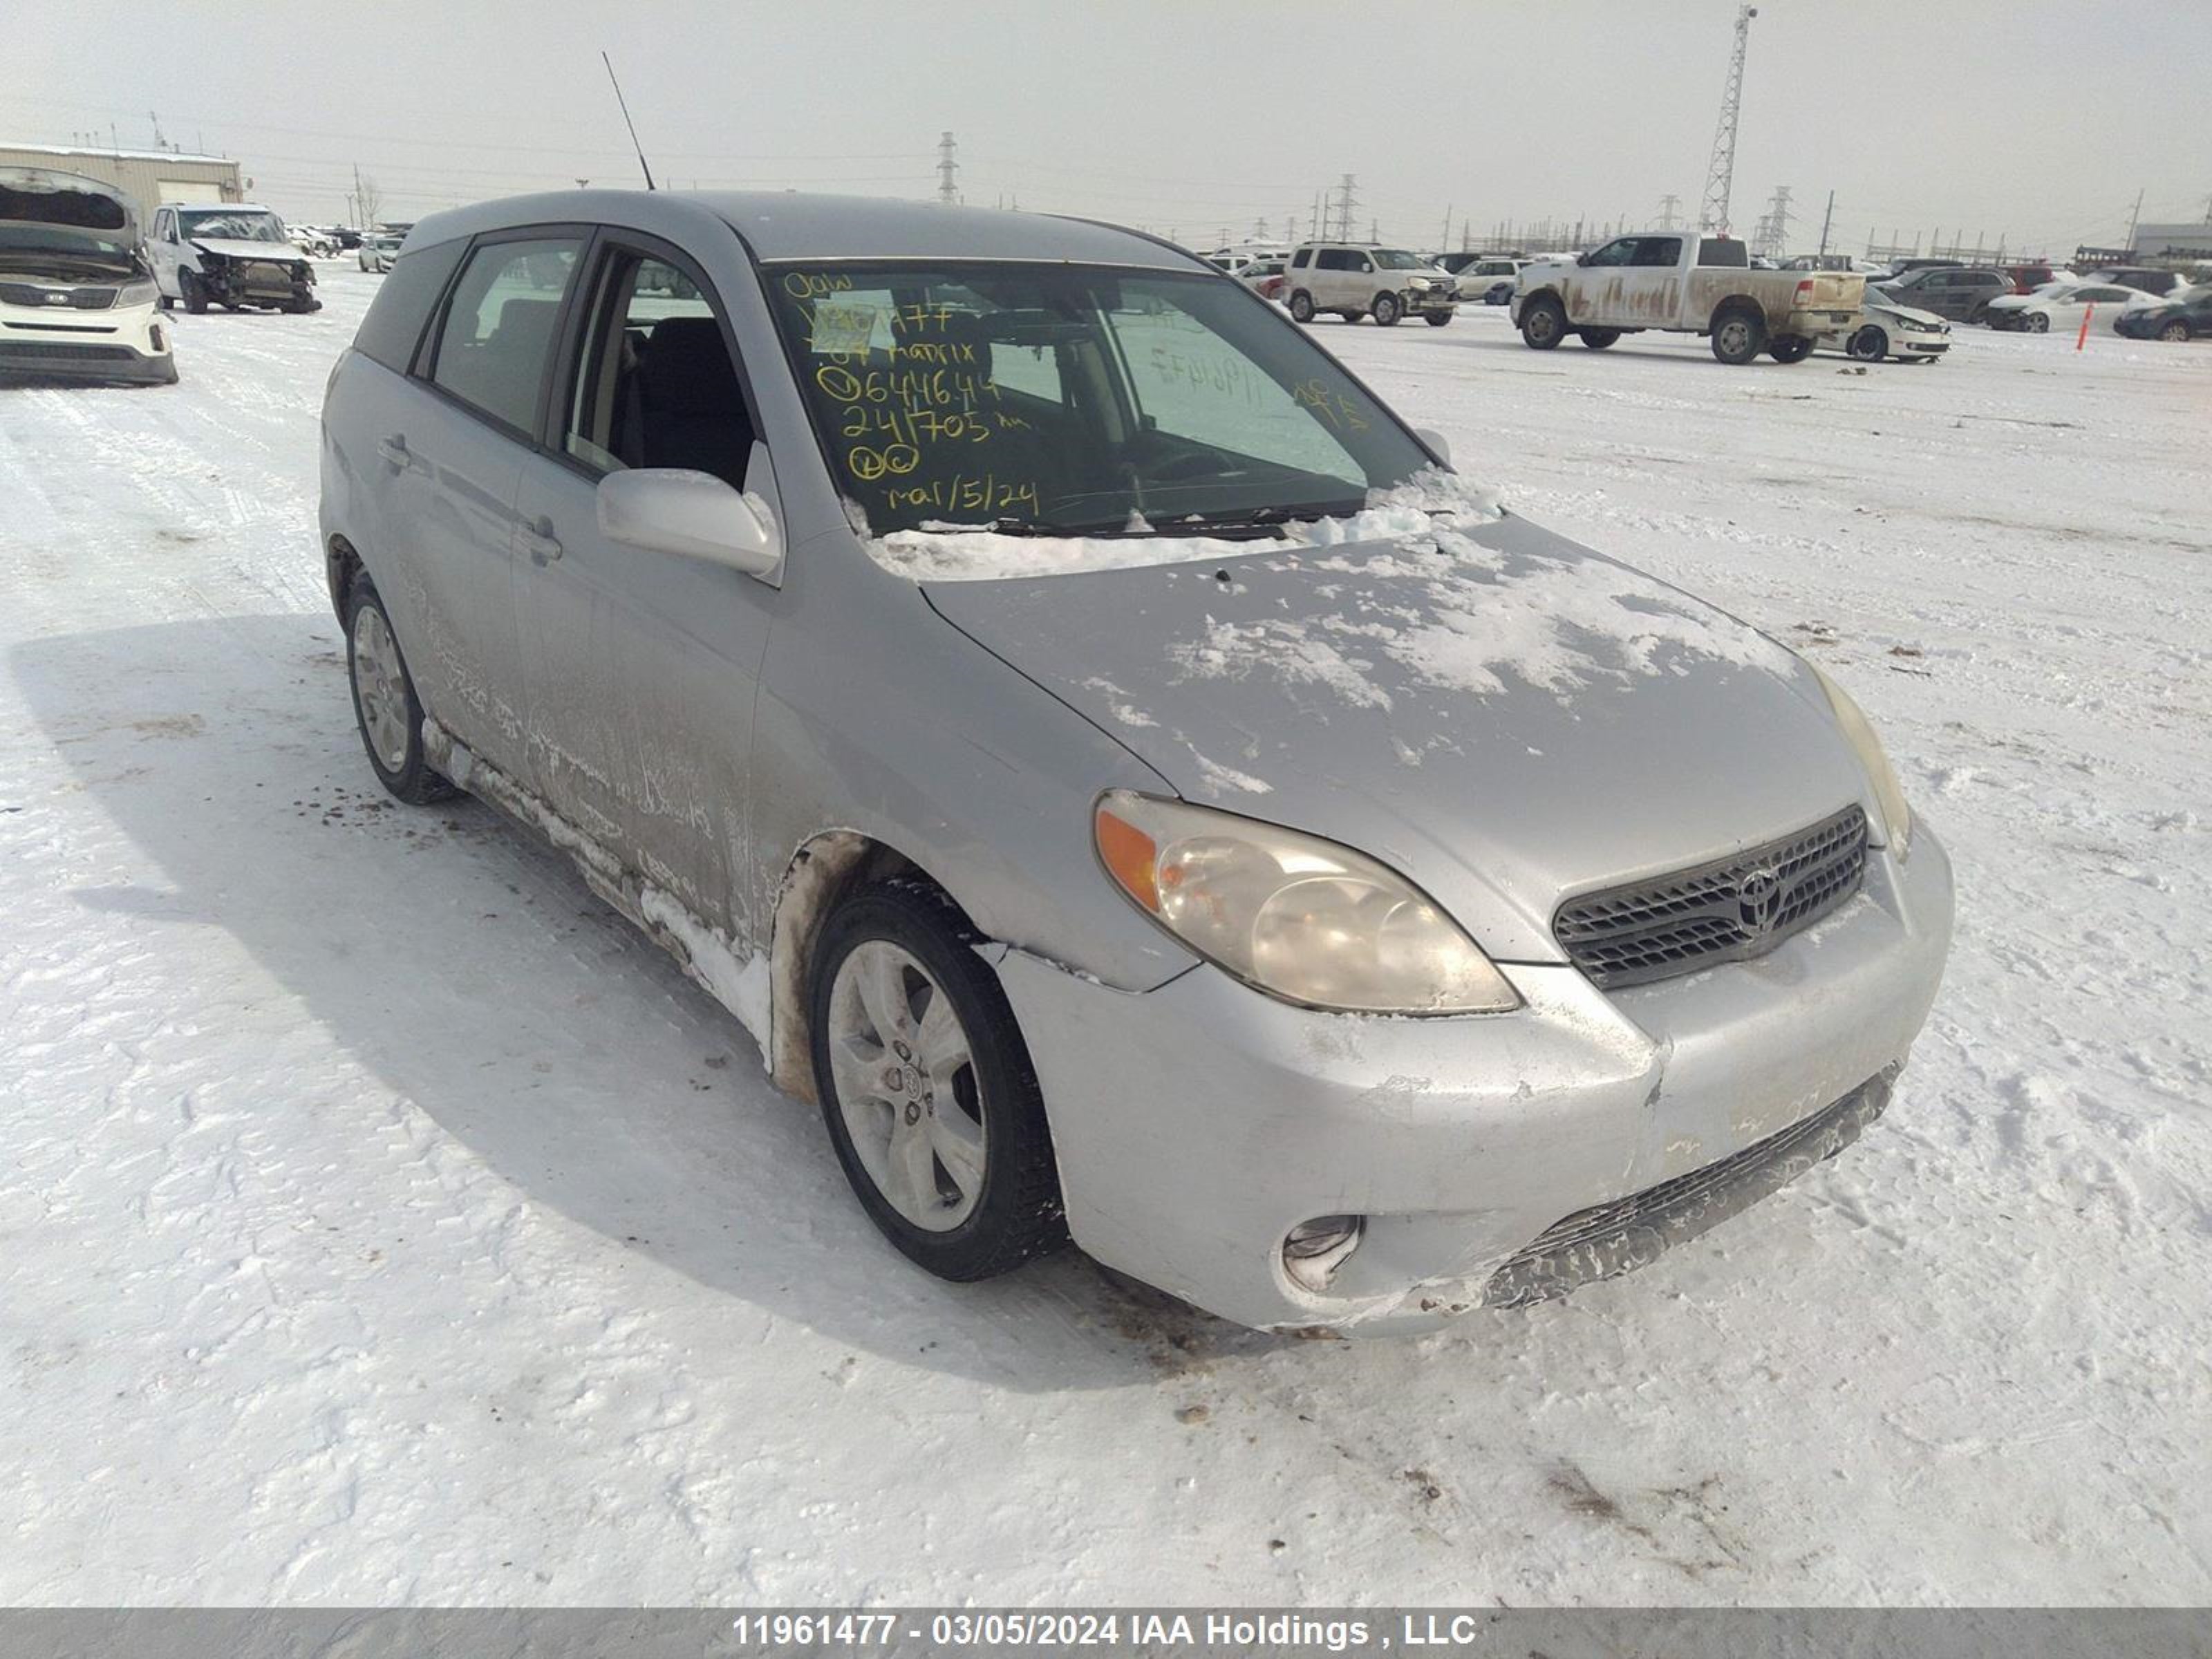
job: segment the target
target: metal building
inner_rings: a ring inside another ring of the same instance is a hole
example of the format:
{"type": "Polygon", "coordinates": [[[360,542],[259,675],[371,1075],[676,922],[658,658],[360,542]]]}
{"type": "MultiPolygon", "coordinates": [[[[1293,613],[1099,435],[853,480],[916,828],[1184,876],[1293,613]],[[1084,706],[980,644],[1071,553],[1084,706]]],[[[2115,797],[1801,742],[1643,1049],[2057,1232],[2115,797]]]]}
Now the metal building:
{"type": "Polygon", "coordinates": [[[2146,259],[2178,262],[2212,258],[2212,221],[2176,224],[2140,224],[2134,244],[2137,254],[2146,259]]]}
{"type": "Polygon", "coordinates": [[[246,199],[238,160],[161,150],[139,151],[0,143],[0,167],[25,167],[46,168],[84,175],[125,191],[137,202],[143,221],[150,221],[153,208],[164,202],[235,203],[246,199]]]}

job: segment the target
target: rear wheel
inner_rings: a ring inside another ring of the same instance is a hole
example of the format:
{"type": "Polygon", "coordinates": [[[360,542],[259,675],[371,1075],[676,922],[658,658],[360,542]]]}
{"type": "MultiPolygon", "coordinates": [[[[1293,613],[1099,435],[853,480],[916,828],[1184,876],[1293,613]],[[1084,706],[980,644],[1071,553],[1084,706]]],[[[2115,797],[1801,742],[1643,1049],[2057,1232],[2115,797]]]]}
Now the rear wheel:
{"type": "Polygon", "coordinates": [[[1868,324],[1852,336],[1847,346],[1847,353],[1850,357],[1862,362],[1872,362],[1882,361],[1889,351],[1889,339],[1885,331],[1877,325],[1868,324]]]}
{"type": "Polygon", "coordinates": [[[1401,316],[1401,304],[1396,295],[1384,291],[1376,295],[1370,310],[1377,325],[1387,327],[1395,325],[1401,316]]]}
{"type": "Polygon", "coordinates": [[[1717,360],[1731,366],[1742,366],[1753,361],[1766,346],[1766,331],[1763,319],[1756,313],[1745,307],[1723,313],[1714,323],[1711,337],[1711,350],[1717,360]]]}
{"type": "Polygon", "coordinates": [[[1448,310],[1431,310],[1425,314],[1425,319],[1430,325],[1441,327],[1452,322],[1454,313],[1448,310]]]}
{"type": "Polygon", "coordinates": [[[1066,1242],[1060,1194],[1039,1086],[1014,1017],[997,980],[975,948],[981,939],[949,898],[926,882],[899,878],[860,890],[833,913],[815,954],[810,990],[813,1066],[826,1128],[855,1194],[879,1230],[908,1257],[940,1278],[965,1282],[1002,1273],[1066,1242]]]}
{"type": "Polygon", "coordinates": [[[1614,344],[1621,336],[1621,331],[1614,328],[1586,328],[1578,331],[1582,344],[1591,349],[1605,349],[1614,344]]]}
{"type": "Polygon", "coordinates": [[[356,576],[347,598],[348,665],[358,726],[374,769],[387,791],[407,805],[426,805],[449,799],[456,793],[453,785],[429,768],[422,741],[423,713],[381,599],[365,572],[356,576]]]}
{"type": "Polygon", "coordinates": [[[1289,309],[1293,319],[1301,324],[1310,324],[1315,317],[1315,307],[1310,294],[1300,289],[1291,295],[1289,303],[1289,309]]]}
{"type": "Polygon", "coordinates": [[[1767,349],[1770,356],[1778,363],[1791,364],[1802,362],[1810,356],[1814,343],[1809,337],[1782,336],[1772,339],[1767,349]]]}
{"type": "Polygon", "coordinates": [[[1528,301],[1522,308],[1520,324],[1524,343],[1532,349],[1545,350],[1554,349],[1565,336],[1566,320],[1563,307],[1555,297],[1541,295],[1528,301]]]}

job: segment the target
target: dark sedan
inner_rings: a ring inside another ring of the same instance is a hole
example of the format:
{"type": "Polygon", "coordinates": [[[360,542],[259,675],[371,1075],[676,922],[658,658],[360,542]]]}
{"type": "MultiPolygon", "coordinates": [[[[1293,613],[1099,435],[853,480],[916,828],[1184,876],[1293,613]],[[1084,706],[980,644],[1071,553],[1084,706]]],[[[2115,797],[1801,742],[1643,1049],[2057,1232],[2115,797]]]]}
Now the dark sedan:
{"type": "Polygon", "coordinates": [[[2124,311],[2113,320],[2114,331],[2124,337],[2183,343],[2195,338],[2212,337],[2212,286],[2190,290],[2166,303],[2124,311]]]}

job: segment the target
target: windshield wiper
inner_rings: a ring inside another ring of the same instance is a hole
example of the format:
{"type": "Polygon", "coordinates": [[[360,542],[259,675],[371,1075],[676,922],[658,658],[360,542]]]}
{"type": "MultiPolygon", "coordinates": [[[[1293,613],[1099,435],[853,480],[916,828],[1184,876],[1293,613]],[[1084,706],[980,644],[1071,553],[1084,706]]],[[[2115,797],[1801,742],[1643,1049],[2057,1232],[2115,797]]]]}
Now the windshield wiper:
{"type": "Polygon", "coordinates": [[[1178,524],[1195,524],[1207,530],[1246,528],[1262,529],[1297,520],[1309,520],[1326,517],[1346,516],[1364,510],[1364,501],[1264,506],[1245,511],[1213,515],[1193,514],[1170,521],[1178,524]]]}

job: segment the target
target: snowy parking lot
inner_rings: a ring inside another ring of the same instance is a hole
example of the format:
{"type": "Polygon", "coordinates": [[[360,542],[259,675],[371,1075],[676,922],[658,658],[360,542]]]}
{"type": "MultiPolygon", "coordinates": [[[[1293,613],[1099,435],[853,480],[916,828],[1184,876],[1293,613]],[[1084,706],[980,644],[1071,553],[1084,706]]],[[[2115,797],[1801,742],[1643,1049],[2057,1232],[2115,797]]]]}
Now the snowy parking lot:
{"type": "Polygon", "coordinates": [[[1477,1313],[1419,1340],[1304,1340],[1243,1333],[1112,1280],[1071,1254],[980,1287],[939,1284],[895,1255],[852,1200],[815,1113],[774,1094],[737,1024],[546,853],[471,802],[416,811],[385,799],[359,749],[314,534],[318,412],[326,374],[380,279],[326,265],[322,313],[178,316],[176,388],[0,391],[0,1597],[10,1602],[1450,1602],[2185,1603],[2212,1600],[2212,1367],[2203,1342],[2212,1295],[2212,348],[1961,330],[1936,366],[1719,366],[1693,337],[1533,353],[1486,307],[1442,329],[1316,324],[1313,333],[1525,515],[1712,599],[1817,660],[1863,702],[1957,866],[1960,921],[1948,980],[1889,1113],[1859,1145],[1749,1214],[1638,1273],[1523,1312],[1477,1313]]]}

